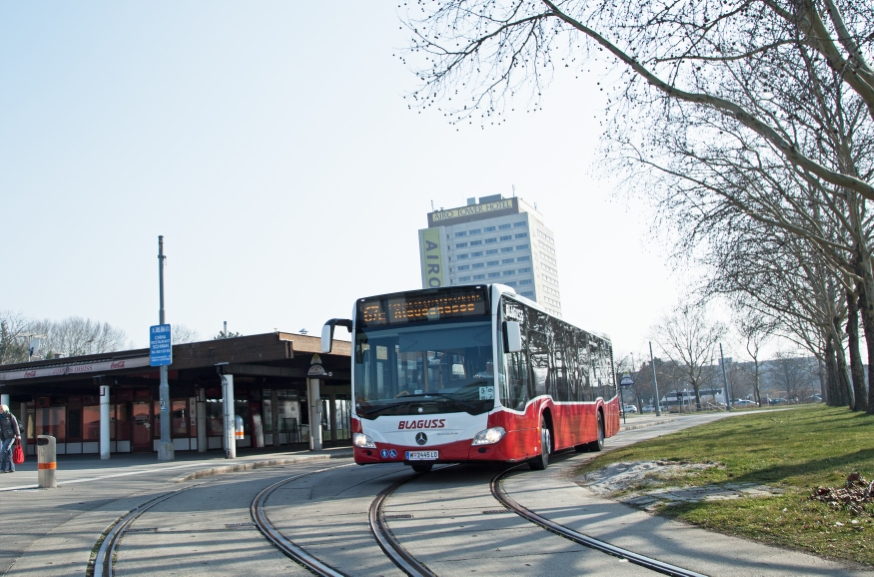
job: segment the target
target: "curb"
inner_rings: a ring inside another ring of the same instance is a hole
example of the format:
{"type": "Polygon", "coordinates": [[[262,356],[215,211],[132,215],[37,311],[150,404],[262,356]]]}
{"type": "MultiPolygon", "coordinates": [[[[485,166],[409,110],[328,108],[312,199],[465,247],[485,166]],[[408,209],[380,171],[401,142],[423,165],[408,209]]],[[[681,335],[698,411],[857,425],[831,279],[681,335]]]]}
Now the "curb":
{"type": "Polygon", "coordinates": [[[666,419],[664,420],[656,421],[642,424],[625,426],[620,426],[620,431],[627,431],[639,429],[657,425],[676,421],[678,419],[666,419]]]}
{"type": "Polygon", "coordinates": [[[294,464],[309,461],[317,461],[352,457],[352,452],[344,454],[301,456],[279,459],[273,459],[234,464],[199,470],[170,480],[171,483],[179,483],[212,476],[237,472],[243,472],[261,468],[294,464]]]}

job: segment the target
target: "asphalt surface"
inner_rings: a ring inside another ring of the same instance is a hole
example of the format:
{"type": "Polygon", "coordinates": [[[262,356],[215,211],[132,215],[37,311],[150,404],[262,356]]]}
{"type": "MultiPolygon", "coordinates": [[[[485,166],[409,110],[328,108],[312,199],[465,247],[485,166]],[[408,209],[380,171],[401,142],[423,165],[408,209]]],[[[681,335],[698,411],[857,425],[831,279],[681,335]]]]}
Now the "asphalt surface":
{"type": "MultiPolygon", "coordinates": [[[[59,456],[58,489],[37,490],[36,466],[31,457],[14,475],[0,475],[1,520],[0,575],[56,576],[84,575],[94,544],[113,522],[150,498],[196,484],[143,514],[121,541],[115,566],[117,576],[162,574],[213,577],[219,575],[304,575],[308,572],[279,553],[250,523],[249,506],[254,496],[265,487],[304,471],[323,471],[285,484],[266,503],[268,517],[288,538],[322,560],[350,575],[402,575],[383,554],[371,536],[366,513],[377,492],[412,472],[402,465],[351,467],[350,448],[313,453],[305,452],[247,453],[231,463],[216,453],[178,453],[174,463],[157,463],[154,455],[119,455],[108,461],[86,456],[59,456]]],[[[405,548],[439,575],[607,575],[619,577],[652,573],[549,533],[506,510],[490,495],[489,482],[502,466],[447,465],[412,480],[389,498],[385,507],[390,526],[405,548]]],[[[570,453],[556,455],[545,473],[521,468],[503,483],[516,502],[550,519],[591,536],[682,567],[713,576],[871,575],[864,569],[717,534],[652,515],[596,496],[574,483],[569,470],[595,455],[570,453]]],[[[715,414],[687,416],[630,415],[622,433],[606,442],[611,449],[729,415],[715,414]]]]}

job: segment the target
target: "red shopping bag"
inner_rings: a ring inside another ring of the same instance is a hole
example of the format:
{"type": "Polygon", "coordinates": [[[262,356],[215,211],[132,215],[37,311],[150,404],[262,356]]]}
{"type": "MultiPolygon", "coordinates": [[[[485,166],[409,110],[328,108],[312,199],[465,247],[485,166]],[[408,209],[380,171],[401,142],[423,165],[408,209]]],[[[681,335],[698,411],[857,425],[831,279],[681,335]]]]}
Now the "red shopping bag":
{"type": "Polygon", "coordinates": [[[19,465],[23,463],[25,459],[24,453],[20,441],[14,446],[12,458],[14,464],[19,465]]]}

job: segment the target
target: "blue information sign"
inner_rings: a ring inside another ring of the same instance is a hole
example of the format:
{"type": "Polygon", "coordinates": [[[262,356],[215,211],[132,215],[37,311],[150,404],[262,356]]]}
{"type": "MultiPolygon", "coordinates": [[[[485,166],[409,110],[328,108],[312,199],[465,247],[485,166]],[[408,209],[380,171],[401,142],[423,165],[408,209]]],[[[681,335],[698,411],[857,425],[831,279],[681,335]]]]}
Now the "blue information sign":
{"type": "Polygon", "coordinates": [[[150,326],[150,366],[164,366],[172,364],[172,354],[171,325],[167,324],[150,326]]]}

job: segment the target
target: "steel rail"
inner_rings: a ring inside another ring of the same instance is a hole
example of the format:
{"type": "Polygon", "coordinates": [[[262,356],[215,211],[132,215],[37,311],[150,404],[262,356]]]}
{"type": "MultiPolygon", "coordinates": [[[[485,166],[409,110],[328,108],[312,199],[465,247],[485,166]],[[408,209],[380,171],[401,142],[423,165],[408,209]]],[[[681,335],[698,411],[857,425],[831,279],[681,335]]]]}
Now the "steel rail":
{"type": "Polygon", "coordinates": [[[93,561],[93,577],[113,577],[113,561],[117,545],[127,528],[143,513],[154,506],[174,496],[199,486],[199,484],[166,493],[152,499],[140,505],[118,520],[106,534],[93,561]]]}
{"type": "Polygon", "coordinates": [[[264,510],[264,505],[267,499],[277,488],[290,482],[307,476],[335,469],[352,466],[353,465],[342,465],[299,474],[280,481],[264,489],[254,498],[250,507],[251,516],[257,527],[265,537],[269,540],[284,554],[318,575],[326,577],[349,577],[348,575],[337,570],[316,558],[289,540],[278,530],[273,526],[264,510]]]}
{"type": "Polygon", "coordinates": [[[420,476],[419,472],[395,483],[378,494],[371,504],[369,511],[369,521],[371,530],[377,542],[385,554],[403,571],[410,577],[436,577],[436,575],[407,551],[403,547],[390,530],[386,522],[383,507],[388,497],[406,483],[420,476]]]}
{"type": "Polygon", "coordinates": [[[648,557],[633,552],[594,538],[549,520],[539,515],[519,504],[509,496],[502,486],[502,481],[508,474],[522,465],[518,465],[505,470],[494,477],[491,482],[491,491],[494,497],[510,510],[529,521],[549,531],[579,544],[627,561],[665,575],[677,577],[707,577],[706,575],[689,570],[648,557]]]}

